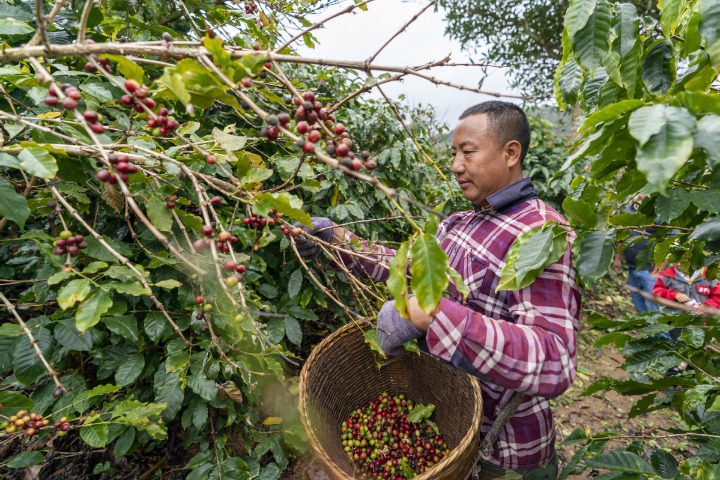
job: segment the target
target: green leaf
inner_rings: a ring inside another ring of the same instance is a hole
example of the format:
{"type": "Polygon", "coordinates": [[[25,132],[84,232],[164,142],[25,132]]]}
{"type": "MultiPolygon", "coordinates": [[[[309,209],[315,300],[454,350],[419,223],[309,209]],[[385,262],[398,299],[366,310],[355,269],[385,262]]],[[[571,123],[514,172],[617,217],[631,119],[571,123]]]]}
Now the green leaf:
{"type": "Polygon", "coordinates": [[[203,46],[211,53],[216,64],[224,68],[231,62],[231,55],[224,49],[223,42],[220,38],[215,36],[211,37],[208,33],[203,40],[203,46]]]}
{"type": "Polygon", "coordinates": [[[469,294],[469,287],[465,283],[462,277],[455,269],[448,265],[446,272],[450,278],[455,288],[461,295],[464,300],[466,299],[469,294]]]}
{"type": "Polygon", "coordinates": [[[434,235],[422,234],[414,242],[411,249],[411,288],[417,299],[420,307],[428,314],[434,310],[448,285],[448,279],[445,273],[448,265],[448,255],[440,248],[434,235]]]}
{"type": "Polygon", "coordinates": [[[683,329],[681,335],[682,339],[690,346],[698,349],[703,347],[705,343],[705,332],[699,328],[695,328],[689,327],[683,329]]]}
{"type": "Polygon", "coordinates": [[[660,449],[656,449],[651,455],[650,460],[652,466],[657,474],[666,479],[674,479],[678,474],[678,462],[671,454],[664,450],[660,449]]]}
{"type": "Polygon", "coordinates": [[[435,404],[429,404],[425,405],[421,404],[416,404],[412,411],[408,412],[407,419],[408,421],[414,423],[420,423],[424,420],[429,418],[433,413],[435,409],[435,404]]]}
{"type": "Polygon", "coordinates": [[[395,256],[389,261],[389,276],[386,283],[389,291],[396,301],[396,307],[403,317],[407,317],[407,295],[408,291],[407,280],[407,264],[410,242],[407,241],[400,244],[395,256]]]}
{"type": "Polygon", "coordinates": [[[137,296],[147,296],[152,293],[150,289],[145,287],[138,281],[131,281],[129,282],[110,282],[100,285],[102,289],[107,292],[114,290],[119,293],[137,296]]]}
{"type": "Polygon", "coordinates": [[[577,270],[584,283],[588,285],[605,274],[608,270],[612,261],[614,254],[614,232],[610,230],[590,231],[582,237],[577,260],[577,270]]]}
{"type": "Polygon", "coordinates": [[[247,141],[246,137],[239,136],[230,134],[216,128],[212,132],[213,137],[222,147],[229,154],[242,149],[245,145],[247,141]]]}
{"type": "Polygon", "coordinates": [[[17,158],[13,156],[6,153],[0,152],[0,167],[19,168],[20,164],[17,158]]]}
{"type": "Polygon", "coordinates": [[[505,264],[501,273],[501,278],[495,291],[508,290],[519,290],[528,286],[548,267],[560,259],[566,250],[567,244],[567,231],[558,225],[549,222],[542,226],[524,233],[517,238],[506,255],[505,264]]]}
{"type": "Polygon", "coordinates": [[[81,335],[79,331],[76,328],[73,320],[67,319],[59,323],[55,326],[54,333],[55,338],[59,344],[71,350],[80,351],[88,351],[92,348],[93,342],[92,335],[81,335]]]}
{"type": "Polygon", "coordinates": [[[53,179],[58,171],[58,167],[55,158],[50,155],[47,150],[37,147],[29,147],[22,150],[18,157],[20,161],[21,168],[28,174],[45,179],[53,179]]]}
{"type": "Polygon", "coordinates": [[[258,194],[255,198],[255,202],[254,209],[257,214],[265,217],[270,211],[274,209],[294,220],[299,221],[308,226],[311,226],[311,219],[309,215],[302,210],[303,203],[300,198],[285,192],[279,193],[266,193],[258,194]]]}
{"type": "Polygon", "coordinates": [[[285,316],[285,334],[290,341],[296,345],[300,346],[302,342],[302,338],[303,336],[301,327],[298,321],[294,317],[290,316],[285,316]]]}
{"type": "Polygon", "coordinates": [[[103,320],[103,324],[112,332],[135,343],[140,337],[138,330],[136,317],[132,316],[127,316],[125,317],[105,317],[103,320]]]}
{"type": "Polygon", "coordinates": [[[17,20],[13,18],[0,18],[0,38],[17,35],[25,35],[31,33],[35,31],[31,26],[24,22],[17,20]]]}
{"type": "Polygon", "coordinates": [[[667,92],[674,82],[676,78],[675,54],[672,42],[669,40],[658,40],[648,48],[643,59],[642,70],[642,79],[650,93],[658,95],[663,95],[667,92]]]}
{"type": "Polygon", "coordinates": [[[155,286],[160,288],[169,289],[174,289],[179,287],[183,285],[183,283],[176,280],[171,279],[167,279],[153,284],[155,286]]]}
{"type": "Polygon", "coordinates": [[[183,75],[171,69],[166,69],[162,77],[156,82],[163,86],[168,90],[181,102],[185,105],[189,104],[191,101],[191,96],[185,86],[183,75]]]}
{"type": "Polygon", "coordinates": [[[92,287],[89,280],[82,278],[84,279],[78,279],[72,280],[63,286],[58,293],[57,300],[60,307],[64,310],[70,308],[77,302],[81,302],[85,300],[92,290],[92,287]]]}
{"type": "Polygon", "coordinates": [[[573,225],[580,226],[584,228],[594,228],[598,223],[598,216],[595,211],[596,207],[581,200],[576,200],[569,196],[568,196],[563,200],[562,207],[564,212],[573,225]]]}
{"type": "Polygon", "coordinates": [[[706,50],[710,56],[712,65],[716,71],[720,71],[720,2],[716,0],[703,0],[700,4],[700,13],[702,17],[700,25],[700,33],[706,44],[706,50]]]}
{"type": "Polygon", "coordinates": [[[5,323],[0,326],[0,337],[12,337],[23,336],[24,332],[21,326],[16,324],[10,323],[5,323]]]}
{"type": "Polygon", "coordinates": [[[149,312],[145,318],[143,325],[145,331],[149,338],[154,342],[158,342],[160,339],[171,331],[171,327],[169,323],[162,313],[158,312],[149,312]]]}
{"type": "Polygon", "coordinates": [[[131,449],[135,439],[136,432],[135,428],[129,427],[120,435],[115,443],[114,448],[114,457],[118,459],[126,455],[131,449]]]}
{"type": "Polygon", "coordinates": [[[145,75],[142,67],[133,61],[124,56],[120,55],[103,54],[99,57],[109,59],[116,65],[119,72],[126,78],[136,80],[138,83],[143,84],[145,75]]]}
{"type": "Polygon", "coordinates": [[[184,397],[183,388],[180,383],[180,378],[177,372],[168,373],[165,365],[160,365],[155,374],[153,388],[155,395],[155,402],[168,404],[166,408],[163,412],[163,418],[169,420],[175,417],[182,405],[184,397]]]}
{"type": "Polygon", "coordinates": [[[653,136],[659,133],[667,121],[667,105],[663,104],[647,106],[639,108],[632,113],[629,119],[628,126],[630,135],[638,141],[640,146],[644,146],[649,140],[653,136]]]}
{"type": "Polygon", "coordinates": [[[16,192],[14,186],[4,179],[0,177],[0,216],[17,224],[23,230],[26,221],[30,215],[30,210],[28,206],[27,199],[22,195],[16,192]]]}
{"type": "Polygon", "coordinates": [[[689,192],[691,202],[701,211],[705,211],[716,214],[720,213],[720,193],[712,190],[693,190],[689,192]]]}
{"type": "Polygon", "coordinates": [[[217,388],[215,382],[206,378],[205,376],[200,374],[201,375],[191,375],[187,377],[187,384],[190,389],[206,401],[211,401],[215,399],[217,395],[217,388]]]}
{"type": "Polygon", "coordinates": [[[649,464],[636,454],[628,451],[613,451],[615,452],[602,453],[594,457],[585,459],[585,464],[593,468],[601,468],[630,473],[645,474],[653,474],[655,473],[649,464]]]}
{"type": "Polygon", "coordinates": [[[586,25],[595,8],[596,2],[598,0],[571,0],[564,18],[564,28],[567,32],[570,38],[571,38],[586,25]]]}
{"type": "Polygon", "coordinates": [[[251,168],[247,171],[243,177],[239,179],[240,183],[240,186],[244,186],[262,182],[268,179],[273,175],[274,171],[266,168],[259,167],[257,168],[251,168]]]}
{"type": "Polygon", "coordinates": [[[639,26],[640,20],[637,13],[637,9],[635,5],[631,3],[617,3],[615,17],[613,21],[614,25],[614,30],[617,36],[616,42],[619,42],[619,53],[622,58],[626,57],[634,51],[638,42],[639,26]]]}
{"type": "Polygon", "coordinates": [[[583,28],[578,31],[572,38],[575,51],[575,55],[579,63],[591,73],[599,67],[609,48],[609,37],[611,21],[611,6],[607,0],[597,0],[596,6],[594,11],[587,21],[583,28]]]}
{"type": "Polygon", "coordinates": [[[104,424],[95,424],[88,426],[81,426],[80,431],[80,436],[87,444],[93,448],[102,448],[108,443],[109,433],[108,425],[103,423],[104,424]]]}
{"type": "Polygon", "coordinates": [[[115,373],[115,380],[118,385],[123,386],[127,386],[135,382],[142,372],[145,365],[145,358],[141,353],[130,357],[121,363],[115,373]]]}
{"type": "Polygon", "coordinates": [[[689,238],[695,240],[702,240],[711,241],[720,239],[720,216],[716,216],[708,219],[700,225],[696,227],[694,231],[690,234],[689,238]]]}
{"type": "Polygon", "coordinates": [[[149,219],[155,226],[159,230],[163,232],[170,232],[173,225],[173,218],[169,208],[167,208],[166,202],[155,196],[151,196],[146,203],[146,208],[149,219]]]}
{"type": "Polygon", "coordinates": [[[646,144],[639,149],[636,158],[638,168],[657,191],[663,191],[667,182],[672,178],[677,171],[688,159],[693,149],[693,135],[696,125],[695,117],[684,108],[676,107],[666,107],[666,119],[656,118],[655,122],[661,123],[661,127],[658,133],[654,134],[646,144]]]}
{"type": "MultiPolygon", "coordinates": [[[[47,374],[47,370],[40,359],[27,336],[23,336],[17,343],[13,352],[13,366],[15,377],[25,385],[30,385],[40,377],[47,374]]],[[[39,330],[32,332],[37,343],[46,360],[51,360],[54,344],[54,338],[48,329],[44,328],[40,328],[39,330]]]]}
{"type": "Polygon", "coordinates": [[[287,288],[287,292],[290,298],[296,297],[299,293],[302,287],[303,279],[303,274],[302,270],[298,268],[291,274],[289,279],[287,288]]]}
{"type": "Polygon", "coordinates": [[[382,357],[385,357],[385,354],[380,346],[380,342],[377,333],[377,329],[370,329],[365,331],[363,335],[366,343],[370,346],[371,350],[377,353],[382,357]]]}
{"type": "Polygon", "coordinates": [[[102,290],[98,290],[79,307],[75,317],[76,326],[79,331],[84,333],[89,328],[97,324],[101,316],[112,307],[113,302],[108,293],[102,290]]]}
{"type": "MultiPolygon", "coordinates": [[[[98,260],[110,262],[117,261],[116,257],[109,252],[98,240],[93,237],[87,237],[85,240],[89,247],[82,252],[87,255],[98,260]]],[[[103,240],[112,248],[117,252],[127,257],[131,255],[132,251],[126,244],[118,242],[103,235],[103,240]]]]}
{"type": "Polygon", "coordinates": [[[3,415],[8,416],[8,417],[14,415],[21,410],[31,410],[35,407],[35,403],[32,400],[17,392],[9,391],[8,390],[0,392],[0,403],[3,407],[3,415]]]}
{"type": "Polygon", "coordinates": [[[582,70],[573,57],[564,64],[561,64],[558,68],[558,75],[555,82],[558,88],[564,102],[571,105],[576,103],[577,99],[583,79],[583,74],[582,70]]]}
{"type": "Polygon", "coordinates": [[[661,12],[661,23],[664,36],[669,39],[676,29],[679,23],[684,18],[680,15],[682,10],[683,4],[683,0],[658,0],[658,7],[661,12]]]}
{"type": "Polygon", "coordinates": [[[583,123],[580,128],[581,131],[594,127],[593,130],[597,130],[598,126],[603,123],[616,120],[625,114],[636,110],[644,105],[643,100],[633,99],[630,99],[611,104],[606,107],[591,114],[583,123]]]}
{"type": "MultiPolygon", "coordinates": [[[[8,468],[15,469],[19,469],[23,468],[28,467],[42,463],[45,459],[42,453],[37,451],[25,451],[18,454],[9,459],[6,465],[8,468]]],[[[0,29],[2,28],[0,25],[0,29]]]]}
{"type": "Polygon", "coordinates": [[[690,205],[690,195],[688,191],[680,188],[672,188],[666,191],[666,196],[659,196],[655,204],[657,215],[665,222],[670,222],[681,215],[690,205]]]}
{"type": "Polygon", "coordinates": [[[720,167],[720,115],[709,114],[700,119],[697,123],[697,129],[694,136],[695,146],[706,150],[709,165],[714,168],[720,167]]]}
{"type": "Polygon", "coordinates": [[[88,409],[100,399],[97,397],[105,397],[110,394],[115,393],[121,389],[121,387],[114,385],[109,384],[105,385],[100,385],[90,390],[86,390],[79,393],[75,398],[73,403],[76,412],[81,413],[88,409]]]}

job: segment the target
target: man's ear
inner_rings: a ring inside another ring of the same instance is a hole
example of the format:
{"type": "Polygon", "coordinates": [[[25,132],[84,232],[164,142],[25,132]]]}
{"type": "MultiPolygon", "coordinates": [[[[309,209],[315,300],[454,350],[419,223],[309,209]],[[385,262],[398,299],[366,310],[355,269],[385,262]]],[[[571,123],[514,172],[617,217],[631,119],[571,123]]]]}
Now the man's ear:
{"type": "Polygon", "coordinates": [[[519,164],[521,155],[522,148],[520,143],[516,140],[510,140],[505,144],[504,149],[504,153],[508,168],[511,168],[519,164]]]}

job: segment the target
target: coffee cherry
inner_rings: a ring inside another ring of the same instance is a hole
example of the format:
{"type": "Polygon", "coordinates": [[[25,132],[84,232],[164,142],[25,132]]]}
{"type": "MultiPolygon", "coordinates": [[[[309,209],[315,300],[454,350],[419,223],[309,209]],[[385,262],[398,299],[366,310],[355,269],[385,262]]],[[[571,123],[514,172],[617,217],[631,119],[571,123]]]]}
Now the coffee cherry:
{"type": "Polygon", "coordinates": [[[99,118],[99,116],[97,112],[90,110],[86,110],[83,114],[84,119],[88,122],[92,124],[98,122],[99,118]]]}
{"type": "MultiPolygon", "coordinates": [[[[57,207],[57,201],[53,200],[51,200],[45,205],[49,208],[54,209],[57,207]]],[[[0,407],[1,409],[1,405],[0,403],[0,407]]]]}
{"type": "Polygon", "coordinates": [[[349,151],[349,147],[345,144],[341,143],[336,146],[335,150],[337,155],[341,157],[343,157],[347,155],[349,151]]]}
{"type": "Polygon", "coordinates": [[[122,95],[120,99],[121,103],[126,106],[130,106],[134,104],[134,99],[129,95],[122,95]]]}
{"type": "Polygon", "coordinates": [[[335,134],[340,135],[342,135],[345,131],[345,127],[342,123],[338,123],[334,125],[334,130],[335,134]]]}
{"type": "Polygon", "coordinates": [[[163,107],[158,110],[158,115],[167,117],[169,113],[169,111],[167,108],[163,107]]]}
{"type": "Polygon", "coordinates": [[[227,231],[223,231],[218,234],[218,240],[223,243],[229,241],[231,238],[231,234],[227,231]]]}
{"type": "Polygon", "coordinates": [[[361,158],[364,160],[368,160],[370,156],[370,153],[367,151],[363,151],[361,154],[361,158]]]}
{"type": "Polygon", "coordinates": [[[53,391],[52,395],[53,395],[54,398],[59,398],[63,396],[64,392],[63,388],[61,387],[56,387],[53,391]]]}
{"type": "Polygon", "coordinates": [[[362,168],[362,162],[358,159],[353,159],[351,165],[352,170],[358,171],[359,170],[362,168]]]}
{"type": "Polygon", "coordinates": [[[236,270],[235,269],[237,265],[235,261],[231,260],[227,260],[224,264],[223,266],[225,270],[230,271],[236,270]]]}
{"type": "Polygon", "coordinates": [[[301,134],[302,135],[308,132],[309,128],[309,124],[304,121],[302,121],[297,123],[296,128],[297,133],[301,134]]]}
{"type": "Polygon", "coordinates": [[[210,236],[212,235],[214,230],[212,226],[206,225],[204,225],[201,230],[204,235],[206,236],[210,236]]]}
{"type": "Polygon", "coordinates": [[[68,97],[72,99],[77,101],[81,99],[82,99],[82,94],[79,89],[78,89],[74,87],[66,90],[65,93],[68,97]]]}
{"type": "Polygon", "coordinates": [[[136,98],[140,99],[144,99],[146,97],[148,90],[147,92],[147,88],[143,87],[139,87],[134,93],[136,98]]]}
{"type": "Polygon", "coordinates": [[[246,270],[246,269],[245,265],[240,264],[235,266],[235,271],[240,274],[243,274],[246,270]]]}
{"type": "Polygon", "coordinates": [[[77,107],[77,101],[74,99],[69,97],[65,97],[62,101],[61,105],[62,105],[63,108],[67,110],[71,110],[77,107]]]}
{"type": "Polygon", "coordinates": [[[321,135],[319,131],[317,130],[311,130],[308,135],[308,140],[311,142],[317,142],[321,139],[321,135]]]}
{"type": "Polygon", "coordinates": [[[315,144],[312,142],[309,141],[304,144],[303,149],[306,153],[313,153],[315,148],[315,144]]]}
{"type": "Polygon", "coordinates": [[[89,127],[93,132],[97,134],[101,134],[104,133],[105,129],[104,125],[100,123],[91,123],[89,127]]]}
{"type": "Polygon", "coordinates": [[[221,204],[222,202],[222,198],[218,196],[215,196],[210,199],[210,203],[214,206],[217,206],[221,204]]]}
{"type": "Polygon", "coordinates": [[[240,82],[243,87],[246,88],[250,88],[252,85],[252,79],[249,77],[243,77],[240,82]]]}
{"type": "Polygon", "coordinates": [[[140,85],[137,81],[132,79],[129,79],[124,82],[125,89],[131,93],[133,93],[137,91],[140,87],[140,85]]]}
{"type": "Polygon", "coordinates": [[[371,158],[372,159],[368,159],[365,163],[365,168],[367,168],[369,170],[374,170],[377,166],[377,162],[371,158]]]}
{"type": "Polygon", "coordinates": [[[57,106],[59,102],[59,99],[55,96],[48,96],[44,101],[45,104],[52,107],[57,106]]]}
{"type": "Polygon", "coordinates": [[[197,305],[201,305],[204,304],[205,300],[203,296],[201,295],[197,295],[194,300],[197,305]]]}
{"type": "Polygon", "coordinates": [[[167,201],[166,204],[167,208],[170,209],[174,209],[176,206],[176,202],[171,201],[167,201]]]}
{"type": "Polygon", "coordinates": [[[208,240],[202,239],[198,239],[193,242],[193,249],[198,252],[204,251],[210,247],[210,244],[208,240]]]}
{"type": "Polygon", "coordinates": [[[207,155],[205,161],[206,159],[206,163],[211,164],[215,164],[216,162],[216,157],[215,157],[211,155],[207,155]]]}
{"type": "Polygon", "coordinates": [[[150,109],[154,109],[156,105],[156,103],[154,99],[150,98],[145,98],[143,102],[147,108],[148,107],[150,109]]]}
{"type": "Polygon", "coordinates": [[[307,91],[302,94],[303,99],[306,101],[314,102],[315,96],[313,92],[307,91]]]}
{"type": "Polygon", "coordinates": [[[97,71],[97,67],[93,64],[91,62],[87,62],[84,66],[84,70],[89,73],[96,73],[97,71]]]}
{"type": "Polygon", "coordinates": [[[227,287],[231,288],[235,286],[239,283],[239,279],[236,276],[232,275],[234,276],[226,277],[224,281],[227,287]]]}
{"type": "Polygon", "coordinates": [[[277,117],[280,124],[280,125],[284,125],[283,126],[288,124],[290,120],[290,116],[287,112],[283,112],[277,115],[277,117]]]}
{"type": "Polygon", "coordinates": [[[279,120],[278,116],[271,114],[272,115],[268,115],[266,119],[266,123],[269,125],[276,126],[280,123],[279,120]]]}

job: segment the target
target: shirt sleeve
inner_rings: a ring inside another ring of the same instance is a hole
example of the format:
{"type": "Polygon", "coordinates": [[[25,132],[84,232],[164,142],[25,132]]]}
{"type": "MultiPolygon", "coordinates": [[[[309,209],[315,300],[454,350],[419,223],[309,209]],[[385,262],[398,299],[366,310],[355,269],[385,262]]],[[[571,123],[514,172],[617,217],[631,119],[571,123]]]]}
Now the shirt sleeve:
{"type": "Polygon", "coordinates": [[[395,250],[375,244],[373,244],[352,233],[344,229],[345,240],[342,247],[346,251],[339,251],[339,256],[345,266],[356,274],[374,281],[375,282],[383,282],[387,280],[389,276],[389,270],[388,263],[395,255],[395,250]],[[352,255],[349,251],[355,252],[358,255],[352,255]]]}
{"type": "Polygon", "coordinates": [[[703,304],[711,308],[720,309],[720,281],[711,286],[711,291],[709,297],[703,304]]]}
{"type": "Polygon", "coordinates": [[[663,276],[658,276],[652,292],[655,295],[664,298],[668,300],[675,301],[678,292],[672,289],[668,288],[665,284],[663,280],[663,276]]]}
{"type": "Polygon", "coordinates": [[[576,350],[580,297],[572,264],[572,253],[569,246],[563,257],[544,271],[531,285],[518,291],[509,291],[507,298],[508,309],[515,322],[490,318],[454,301],[444,298],[440,300],[439,308],[428,329],[425,340],[431,353],[459,367],[471,365],[475,374],[505,388],[529,394],[551,398],[562,394],[572,383],[576,375],[577,363],[576,350]]]}

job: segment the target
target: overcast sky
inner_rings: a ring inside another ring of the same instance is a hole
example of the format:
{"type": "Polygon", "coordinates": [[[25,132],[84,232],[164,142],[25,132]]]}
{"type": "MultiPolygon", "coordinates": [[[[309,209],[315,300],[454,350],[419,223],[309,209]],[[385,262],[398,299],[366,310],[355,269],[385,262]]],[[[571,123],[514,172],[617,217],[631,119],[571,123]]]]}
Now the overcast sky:
{"type": "MultiPolygon", "coordinates": [[[[364,61],[374,53],[411,18],[427,4],[426,0],[376,0],[368,5],[368,10],[343,15],[328,22],[326,27],[313,32],[319,43],[314,49],[308,49],[300,39],[295,46],[301,55],[311,57],[364,61]]],[[[409,26],[407,30],[386,47],[375,60],[374,64],[401,66],[415,66],[438,60],[450,54],[452,63],[469,63],[469,57],[461,51],[459,43],[444,35],[444,15],[431,7],[409,26]]],[[[461,112],[469,106],[494,97],[437,85],[423,79],[407,77],[403,83],[396,82],[384,86],[384,91],[393,98],[405,93],[409,104],[430,103],[435,107],[438,118],[453,126],[461,112]]],[[[433,76],[451,82],[475,88],[482,77],[482,70],[478,67],[444,67],[426,71],[433,76]]],[[[504,69],[493,69],[481,88],[488,91],[503,93],[514,93],[504,78],[504,69]]],[[[346,2],[310,19],[315,23],[350,5],[346,2]]]]}

